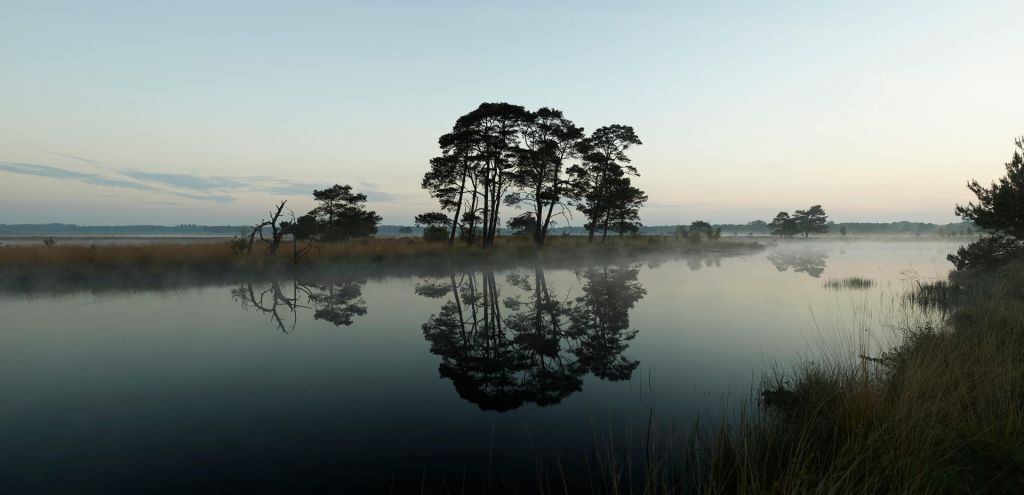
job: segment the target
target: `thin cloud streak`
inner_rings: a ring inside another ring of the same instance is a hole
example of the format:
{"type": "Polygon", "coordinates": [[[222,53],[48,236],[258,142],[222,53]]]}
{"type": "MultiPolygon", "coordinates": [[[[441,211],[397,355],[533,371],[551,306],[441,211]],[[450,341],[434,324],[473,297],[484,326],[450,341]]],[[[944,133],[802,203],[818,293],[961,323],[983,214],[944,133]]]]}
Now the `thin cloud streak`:
{"type": "MultiPolygon", "coordinates": [[[[309,196],[314,190],[326,187],[322,184],[295,182],[275,177],[262,176],[254,177],[229,177],[219,176],[209,177],[192,174],[151,172],[121,167],[111,171],[124,178],[111,177],[99,174],[46,165],[0,161],[0,172],[75,181],[86,184],[171,195],[183,198],[221,203],[229,203],[236,200],[235,193],[254,192],[290,196],[309,196]]],[[[405,200],[407,196],[377,190],[376,185],[365,181],[358,181],[363,193],[367,195],[368,201],[378,203],[393,203],[405,200]]],[[[54,154],[93,164],[111,166],[106,162],[50,151],[54,154]]]]}
{"type": "Polygon", "coordinates": [[[6,172],[16,174],[75,181],[81,183],[106,187],[119,188],[163,194],[168,194],[190,199],[212,201],[219,203],[227,203],[235,201],[233,197],[225,195],[205,195],[166,190],[154,187],[149,185],[131,181],[107,177],[97,174],[66,169],[45,165],[0,161],[0,172],[6,172]]]}

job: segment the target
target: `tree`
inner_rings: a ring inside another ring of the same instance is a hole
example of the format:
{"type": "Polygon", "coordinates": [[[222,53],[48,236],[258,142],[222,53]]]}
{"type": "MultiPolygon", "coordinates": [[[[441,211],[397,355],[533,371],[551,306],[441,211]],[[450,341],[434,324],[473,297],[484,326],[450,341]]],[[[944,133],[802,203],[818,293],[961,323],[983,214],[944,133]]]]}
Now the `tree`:
{"type": "Polygon", "coordinates": [[[826,214],[821,205],[815,205],[806,210],[796,210],[792,218],[799,233],[802,233],[805,238],[812,233],[828,233],[828,219],[826,214]]]}
{"type": "Polygon", "coordinates": [[[469,170],[473,175],[476,185],[473,196],[473,203],[477,204],[478,198],[482,219],[481,243],[485,248],[493,245],[497,231],[501,202],[516,179],[516,165],[522,153],[518,140],[524,123],[530,115],[522,106],[505,103],[483,103],[475,110],[459,118],[454,126],[452,134],[457,140],[466,154],[465,158],[471,166],[469,170]]]}
{"type": "Polygon", "coordinates": [[[1006,175],[991,183],[989,187],[982,186],[977,180],[970,181],[967,186],[979,201],[956,206],[955,213],[966,221],[974,222],[978,227],[992,232],[989,236],[984,237],[965,247],[961,247],[955,255],[947,257],[959,270],[975,267],[996,266],[1008,259],[1024,254],[1024,136],[1015,139],[1015,148],[1011,161],[1005,164],[1006,175]]]}
{"type": "Polygon", "coordinates": [[[786,212],[783,211],[778,213],[774,219],[767,225],[773,235],[791,237],[800,232],[795,220],[786,212]]]}
{"type": "Polygon", "coordinates": [[[420,185],[429,192],[431,196],[438,199],[441,205],[442,209],[453,212],[449,239],[449,245],[453,244],[467,191],[472,199],[470,211],[475,211],[477,187],[476,177],[472,174],[472,164],[468,158],[469,137],[467,133],[458,134],[451,133],[441,136],[438,141],[444,155],[430,159],[430,169],[425,174],[420,185]]]}
{"type": "Polygon", "coordinates": [[[1019,240],[1024,240],[1024,136],[1015,139],[1016,149],[1010,162],[1005,164],[1006,175],[991,183],[989,187],[982,186],[976,179],[968,183],[968,188],[976,195],[978,202],[970,202],[966,205],[957,205],[955,213],[966,221],[971,221],[983,229],[987,229],[997,234],[1009,235],[1019,240]]]}
{"type": "Polygon", "coordinates": [[[514,217],[507,222],[507,227],[516,231],[516,235],[527,235],[534,238],[536,240],[537,238],[538,224],[532,212],[527,212],[514,217]]]}
{"type": "Polygon", "coordinates": [[[532,231],[535,244],[543,245],[551,223],[551,219],[556,205],[563,205],[561,201],[567,187],[566,180],[563,176],[565,161],[579,155],[579,144],[584,137],[583,129],[564,117],[561,111],[544,107],[535,112],[531,112],[521,128],[522,148],[517,163],[515,179],[516,185],[523,190],[514,192],[505,198],[509,205],[526,205],[530,208],[537,228],[532,231]]]}
{"type": "Polygon", "coordinates": [[[449,232],[446,227],[450,221],[447,215],[442,212],[426,212],[415,216],[415,225],[424,227],[423,238],[429,241],[443,241],[449,238],[449,232]]]}
{"type": "Polygon", "coordinates": [[[268,245],[268,255],[274,255],[278,249],[287,230],[280,222],[281,217],[287,201],[282,201],[269,214],[270,220],[262,219],[260,223],[253,227],[248,239],[247,253],[251,253],[255,240],[257,236],[268,245]],[[268,227],[271,229],[270,238],[268,239],[264,237],[264,230],[268,227]]]}
{"type": "Polygon", "coordinates": [[[616,232],[620,235],[637,233],[642,225],[639,216],[639,211],[648,198],[644,192],[637,188],[632,186],[628,177],[624,177],[620,180],[615,182],[609,195],[608,202],[609,206],[605,218],[602,238],[606,238],[609,230],[616,232]]]}
{"type": "Polygon", "coordinates": [[[365,210],[366,194],[354,193],[350,185],[337,185],[321,190],[315,190],[312,195],[320,204],[309,213],[315,220],[320,227],[319,236],[324,240],[346,240],[351,238],[366,237],[375,234],[381,218],[375,211],[365,210]]]}
{"type": "Polygon", "coordinates": [[[689,235],[698,239],[699,239],[702,234],[705,238],[714,238],[714,229],[710,223],[702,220],[698,220],[691,223],[689,230],[689,235]]]}
{"type": "MultiPolygon", "coordinates": [[[[573,203],[579,211],[587,217],[588,240],[592,241],[598,226],[605,226],[605,236],[616,205],[624,204],[623,198],[639,199],[628,190],[631,186],[628,180],[624,180],[627,175],[638,176],[636,168],[632,166],[625,152],[632,146],[642,144],[632,127],[617,124],[599,128],[590,136],[580,142],[578,147],[581,159],[581,163],[568,169],[573,190],[573,203]]],[[[645,195],[641,204],[647,199],[645,195]]]]}

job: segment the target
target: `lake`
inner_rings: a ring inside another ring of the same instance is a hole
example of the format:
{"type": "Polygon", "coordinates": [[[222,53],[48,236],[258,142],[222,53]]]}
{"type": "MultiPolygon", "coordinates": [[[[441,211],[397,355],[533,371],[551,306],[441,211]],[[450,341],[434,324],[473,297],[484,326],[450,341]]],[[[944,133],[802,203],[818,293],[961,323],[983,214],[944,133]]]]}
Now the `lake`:
{"type": "Polygon", "coordinates": [[[763,372],[819,357],[822,352],[878,354],[896,339],[891,323],[932,318],[902,302],[901,294],[918,282],[945,278],[951,266],[944,258],[961,243],[942,241],[793,241],[752,254],[583,263],[571,268],[538,266],[356,278],[332,277],[249,282],[233,281],[177,289],[0,295],[0,493],[74,492],[315,493],[436,491],[535,490],[538,471],[584,473],[586,458],[607,445],[641,444],[650,424],[664,437],[689,430],[697,419],[715,423],[748,405],[763,372]],[[869,288],[829,289],[825,283],[854,275],[874,281],[869,288]]]}

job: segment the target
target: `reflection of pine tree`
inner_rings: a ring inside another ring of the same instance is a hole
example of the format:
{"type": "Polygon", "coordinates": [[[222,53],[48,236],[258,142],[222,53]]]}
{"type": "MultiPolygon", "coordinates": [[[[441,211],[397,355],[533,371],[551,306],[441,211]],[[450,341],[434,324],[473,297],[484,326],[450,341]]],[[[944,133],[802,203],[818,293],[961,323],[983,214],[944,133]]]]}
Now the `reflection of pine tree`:
{"type": "Polygon", "coordinates": [[[584,282],[582,296],[576,298],[574,308],[568,313],[571,324],[569,334],[580,343],[575,351],[582,366],[601,378],[614,381],[628,379],[640,362],[629,360],[622,355],[638,331],[629,329],[629,310],[647,293],[637,280],[638,269],[630,267],[606,268],[592,268],[577,274],[584,282]]]}
{"type": "Polygon", "coordinates": [[[364,281],[341,280],[343,281],[313,282],[304,284],[308,291],[308,297],[315,310],[314,318],[318,320],[324,320],[332,323],[336,326],[351,326],[355,317],[365,315],[367,311],[366,304],[361,292],[364,281]]]}
{"type": "MultiPolygon", "coordinates": [[[[570,331],[574,314],[581,315],[591,310],[584,308],[578,309],[571,304],[552,297],[542,270],[537,268],[533,277],[517,274],[508,275],[507,288],[518,290],[515,296],[501,299],[493,271],[486,271],[481,274],[450,275],[445,289],[440,281],[417,284],[417,293],[429,297],[443,297],[450,294],[450,299],[423,326],[424,337],[431,343],[431,352],[441,356],[440,375],[452,381],[459,395],[484,409],[511,410],[529,401],[542,406],[557,403],[582,387],[582,375],[590,370],[581,357],[625,351],[626,343],[610,344],[610,335],[595,339],[585,335],[584,326],[578,324],[576,334],[570,331]],[[581,342],[601,351],[580,350],[581,342]]],[[[619,356],[618,362],[612,357],[591,360],[603,366],[594,374],[603,378],[628,376],[636,365],[619,356]],[[619,370],[616,374],[606,370],[617,366],[619,370]]],[[[631,300],[624,313],[644,292],[635,282],[636,270],[632,270],[632,295],[619,300],[631,300]]],[[[610,284],[605,292],[616,290],[610,284]]]]}
{"type": "Polygon", "coordinates": [[[826,262],[827,254],[820,252],[813,252],[795,253],[790,252],[786,253],[772,253],[766,257],[774,266],[778,271],[783,272],[792,268],[795,273],[805,273],[814,278],[818,278],[826,270],[826,262]]]}

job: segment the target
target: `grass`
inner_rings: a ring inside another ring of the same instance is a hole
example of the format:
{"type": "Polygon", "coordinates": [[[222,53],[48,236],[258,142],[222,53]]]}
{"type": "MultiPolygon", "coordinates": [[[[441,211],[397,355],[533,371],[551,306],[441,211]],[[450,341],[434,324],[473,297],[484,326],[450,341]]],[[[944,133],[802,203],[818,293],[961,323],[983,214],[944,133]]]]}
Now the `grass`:
{"type": "Polygon", "coordinates": [[[857,276],[856,276],[837,279],[830,279],[824,282],[823,287],[827,289],[839,291],[842,290],[864,290],[872,288],[875,284],[874,280],[857,276]]]}
{"type": "Polygon", "coordinates": [[[944,324],[901,328],[902,343],[880,356],[862,356],[859,362],[836,358],[806,364],[791,372],[767,377],[759,390],[758,405],[742,412],[738,420],[692,438],[690,446],[661,450],[657,462],[646,463],[635,483],[615,484],[607,493],[754,493],[777,494],[808,493],[1024,493],[1024,260],[990,272],[954,273],[950,282],[919,287],[917,298],[927,304],[947,306],[944,324]]]}
{"type": "Polygon", "coordinates": [[[105,245],[98,246],[62,245],[0,246],[0,288],[19,289],[49,285],[88,283],[93,286],[133,279],[158,285],[169,279],[185,277],[214,277],[267,276],[290,272],[360,267],[375,271],[390,269],[403,270],[429,270],[454,264],[543,262],[552,263],[585,262],[589,258],[625,258],[657,254],[670,255],[747,253],[764,247],[753,242],[721,241],[697,243],[665,237],[635,236],[590,243],[583,237],[553,237],[539,250],[526,238],[500,238],[490,250],[458,243],[450,247],[445,243],[428,242],[417,238],[378,238],[315,245],[297,264],[292,257],[292,246],[286,243],[273,255],[264,245],[257,245],[252,253],[246,254],[234,251],[230,242],[208,242],[185,244],[105,245]]]}

